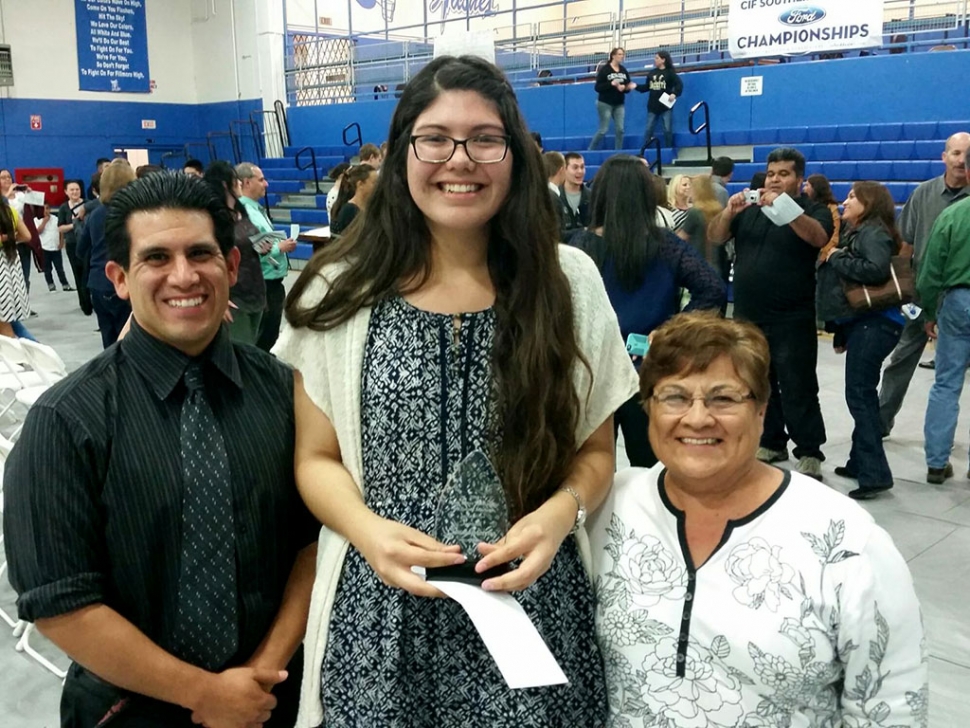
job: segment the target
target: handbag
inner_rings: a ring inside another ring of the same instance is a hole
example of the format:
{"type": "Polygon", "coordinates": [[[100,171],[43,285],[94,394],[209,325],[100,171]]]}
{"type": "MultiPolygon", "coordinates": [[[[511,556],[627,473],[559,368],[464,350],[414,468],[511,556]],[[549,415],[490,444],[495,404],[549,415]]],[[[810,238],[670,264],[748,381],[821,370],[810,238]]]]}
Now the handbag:
{"type": "Polygon", "coordinates": [[[850,308],[857,311],[875,311],[904,305],[913,301],[915,296],[915,275],[910,256],[896,256],[891,257],[890,275],[886,282],[876,285],[866,285],[853,281],[842,279],[843,290],[850,308]]]}

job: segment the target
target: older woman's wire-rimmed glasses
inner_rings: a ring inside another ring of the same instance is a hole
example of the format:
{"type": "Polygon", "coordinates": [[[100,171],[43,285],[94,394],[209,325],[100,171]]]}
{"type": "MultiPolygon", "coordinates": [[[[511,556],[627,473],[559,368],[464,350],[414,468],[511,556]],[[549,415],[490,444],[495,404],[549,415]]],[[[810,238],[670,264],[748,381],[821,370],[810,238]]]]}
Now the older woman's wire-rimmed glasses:
{"type": "Polygon", "coordinates": [[[411,135],[410,142],[417,159],[425,163],[442,164],[448,162],[453,156],[458,146],[464,147],[466,155],[473,162],[481,164],[492,164],[502,162],[506,157],[511,137],[506,135],[478,135],[465,139],[457,139],[437,134],[411,135]]]}
{"type": "Polygon", "coordinates": [[[733,390],[716,390],[700,396],[692,396],[682,392],[665,392],[650,396],[659,406],[663,413],[673,415],[684,415],[690,410],[696,400],[702,401],[706,409],[713,415],[735,413],[745,402],[756,399],[753,393],[744,394],[733,390]]]}

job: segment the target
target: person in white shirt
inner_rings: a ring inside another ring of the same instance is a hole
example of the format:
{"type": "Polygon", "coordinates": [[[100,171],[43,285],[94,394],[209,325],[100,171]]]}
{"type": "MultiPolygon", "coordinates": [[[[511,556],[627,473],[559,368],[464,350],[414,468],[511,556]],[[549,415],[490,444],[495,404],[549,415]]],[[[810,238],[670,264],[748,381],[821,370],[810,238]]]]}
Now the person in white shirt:
{"type": "Polygon", "coordinates": [[[39,236],[43,251],[44,265],[44,275],[50,292],[54,292],[56,288],[53,279],[52,268],[56,270],[59,281],[64,291],[73,291],[74,289],[69,283],[64,270],[62,252],[64,244],[62,236],[58,228],[57,219],[51,216],[51,210],[49,205],[45,203],[43,217],[34,218],[34,224],[39,236]]]}
{"type": "Polygon", "coordinates": [[[768,343],[755,325],[698,312],[680,314],[655,331],[641,369],[640,394],[649,416],[649,440],[660,462],[651,469],[629,469],[617,474],[612,491],[588,525],[597,598],[596,630],[606,669],[612,727],[721,728],[740,726],[889,726],[927,728],[928,669],[920,610],[909,569],[887,533],[856,503],[804,474],[779,469],[756,459],[770,392],[768,343]]]}

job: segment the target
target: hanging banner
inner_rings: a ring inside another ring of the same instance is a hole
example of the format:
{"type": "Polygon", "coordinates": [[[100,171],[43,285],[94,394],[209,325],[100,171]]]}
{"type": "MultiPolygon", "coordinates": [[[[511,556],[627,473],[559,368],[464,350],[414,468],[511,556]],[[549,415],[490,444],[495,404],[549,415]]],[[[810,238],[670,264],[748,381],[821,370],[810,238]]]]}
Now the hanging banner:
{"type": "Polygon", "coordinates": [[[75,12],[80,90],[93,91],[149,93],[150,87],[145,0],[75,0],[75,12]]]}
{"type": "Polygon", "coordinates": [[[883,0],[731,0],[728,21],[730,56],[741,59],[765,56],[828,52],[876,47],[882,44],[883,0]]]}

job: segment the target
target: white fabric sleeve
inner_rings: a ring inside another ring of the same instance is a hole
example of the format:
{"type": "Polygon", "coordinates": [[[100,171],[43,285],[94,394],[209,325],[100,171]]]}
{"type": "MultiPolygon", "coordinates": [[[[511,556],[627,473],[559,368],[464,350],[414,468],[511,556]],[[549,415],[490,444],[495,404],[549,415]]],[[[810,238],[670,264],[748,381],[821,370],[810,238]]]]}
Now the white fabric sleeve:
{"type": "Polygon", "coordinates": [[[582,251],[560,245],[560,261],[571,285],[578,344],[592,371],[592,378],[581,361],[574,364],[574,378],[583,415],[578,425],[577,445],[582,445],[594,431],[624,403],[638,391],[639,381],[621,336],[617,317],[609,301],[601,275],[594,262],[582,251]]]}
{"type": "Polygon", "coordinates": [[[841,615],[837,649],[844,668],[844,686],[841,700],[844,724],[847,728],[874,728],[881,726],[928,728],[928,667],[920,608],[908,567],[887,533],[874,525],[859,562],[841,585],[841,615]]]}
{"type": "MultiPolygon", "coordinates": [[[[327,333],[314,331],[308,328],[294,329],[284,317],[278,339],[271,352],[279,359],[299,371],[303,378],[304,389],[317,407],[333,422],[333,408],[327,372],[327,350],[321,339],[327,333]]],[[[318,275],[307,287],[300,299],[301,305],[305,307],[315,306],[322,300],[328,288],[326,280],[322,275],[318,275]]]]}

